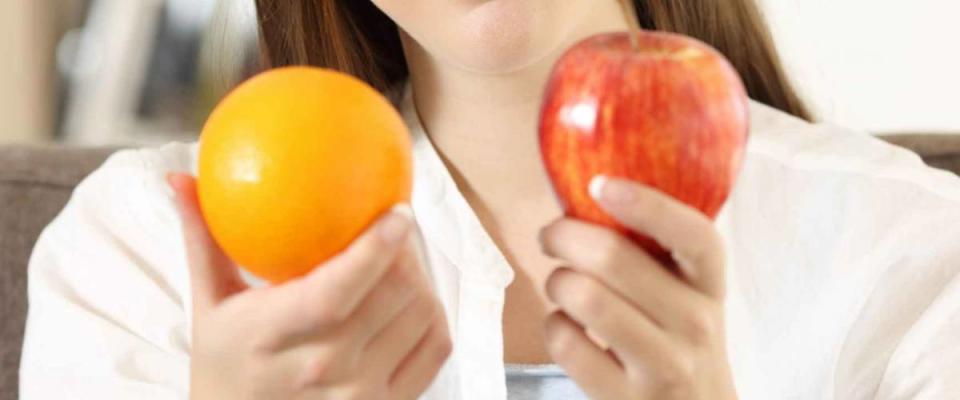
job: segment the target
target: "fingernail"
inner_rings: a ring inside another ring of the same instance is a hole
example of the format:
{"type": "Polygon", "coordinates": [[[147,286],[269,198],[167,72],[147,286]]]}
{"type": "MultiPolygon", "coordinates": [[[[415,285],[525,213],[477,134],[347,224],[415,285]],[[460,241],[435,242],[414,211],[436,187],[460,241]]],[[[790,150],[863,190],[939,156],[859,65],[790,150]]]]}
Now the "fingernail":
{"type": "Polygon", "coordinates": [[[631,202],[634,198],[634,193],[632,188],[617,180],[613,180],[603,175],[598,175],[591,179],[588,189],[590,194],[595,200],[611,204],[621,204],[631,202]]]}
{"type": "Polygon", "coordinates": [[[379,228],[379,233],[385,242],[392,244],[399,242],[405,237],[409,230],[413,220],[413,213],[409,206],[405,204],[399,204],[394,206],[382,222],[379,228]]]}
{"type": "Polygon", "coordinates": [[[675,251],[671,251],[671,256],[682,273],[688,278],[693,279],[697,277],[694,268],[693,264],[686,255],[680,252],[675,251]]]}

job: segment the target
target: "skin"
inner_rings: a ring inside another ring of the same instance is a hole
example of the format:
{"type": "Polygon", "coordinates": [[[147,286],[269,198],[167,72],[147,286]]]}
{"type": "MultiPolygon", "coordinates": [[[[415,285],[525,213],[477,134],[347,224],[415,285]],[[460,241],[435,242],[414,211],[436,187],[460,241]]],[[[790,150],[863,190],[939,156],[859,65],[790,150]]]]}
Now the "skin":
{"type": "Polygon", "coordinates": [[[415,104],[427,133],[485,228],[513,266],[517,277],[507,290],[504,317],[504,361],[529,363],[558,362],[592,398],[605,399],[717,399],[736,398],[726,354],[723,319],[724,256],[720,236],[707,217],[661,193],[619,180],[599,180],[594,187],[598,203],[627,226],[651,236],[671,250],[684,269],[684,276],[671,275],[638,247],[609,229],[562,218],[541,162],[535,131],[541,98],[550,69],[565,49],[583,38],[596,33],[629,29],[627,18],[618,0],[373,0],[376,5],[399,25],[410,72],[415,104]]]}
{"type": "MultiPolygon", "coordinates": [[[[535,127],[543,88],[555,60],[573,43],[593,33],[628,29],[627,21],[617,0],[372,0],[401,27],[416,106],[428,134],[478,218],[513,266],[517,277],[507,290],[504,314],[505,362],[558,362],[592,399],[732,399],[736,397],[726,353],[723,309],[724,261],[722,240],[710,221],[697,211],[654,190],[625,181],[596,177],[590,188],[598,204],[626,226],[650,236],[674,253],[683,274],[674,276],[626,238],[609,229],[561,217],[539,156],[535,127]]],[[[198,211],[194,178],[178,174],[168,177],[177,197],[191,272],[194,307],[191,389],[192,399],[413,399],[425,391],[452,349],[442,309],[409,245],[412,221],[402,213],[389,213],[344,251],[304,278],[273,287],[250,289],[242,282],[236,268],[212,241],[198,211]]]]}
{"type": "Polygon", "coordinates": [[[539,250],[538,230],[561,214],[540,159],[536,131],[537,120],[543,89],[555,60],[579,39],[600,32],[628,29],[618,2],[611,0],[499,0],[495,1],[439,0],[374,0],[375,4],[399,25],[410,71],[415,103],[424,127],[467,200],[490,235],[514,268],[516,279],[506,292],[507,306],[504,311],[504,341],[506,361],[528,363],[549,362],[550,358],[545,345],[542,322],[552,307],[542,289],[547,276],[556,263],[539,250]]]}
{"type": "Polygon", "coordinates": [[[182,224],[191,276],[193,307],[193,339],[191,361],[190,395],[192,399],[413,399],[427,388],[452,350],[444,314],[410,245],[412,221],[408,214],[392,212],[382,218],[345,250],[305,277],[279,285],[252,289],[243,282],[236,267],[212,240],[198,207],[195,178],[181,174],[170,174],[168,180],[175,193],[182,224]]]}

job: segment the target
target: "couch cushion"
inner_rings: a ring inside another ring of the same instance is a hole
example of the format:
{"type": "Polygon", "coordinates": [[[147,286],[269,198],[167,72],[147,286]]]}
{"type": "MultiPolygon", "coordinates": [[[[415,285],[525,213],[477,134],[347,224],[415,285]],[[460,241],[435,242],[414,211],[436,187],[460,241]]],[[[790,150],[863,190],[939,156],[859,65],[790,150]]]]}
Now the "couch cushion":
{"type": "Polygon", "coordinates": [[[889,142],[912,150],[921,156],[927,164],[933,167],[948,170],[960,175],[960,134],[892,134],[890,135],[882,135],[881,138],[889,142]]]}
{"type": "Polygon", "coordinates": [[[18,398],[18,370],[24,322],[27,307],[26,292],[26,265],[34,243],[41,230],[63,207],[75,185],[102,162],[114,149],[87,149],[56,147],[0,147],[0,320],[0,380],[0,400],[14,400],[18,398]]]}

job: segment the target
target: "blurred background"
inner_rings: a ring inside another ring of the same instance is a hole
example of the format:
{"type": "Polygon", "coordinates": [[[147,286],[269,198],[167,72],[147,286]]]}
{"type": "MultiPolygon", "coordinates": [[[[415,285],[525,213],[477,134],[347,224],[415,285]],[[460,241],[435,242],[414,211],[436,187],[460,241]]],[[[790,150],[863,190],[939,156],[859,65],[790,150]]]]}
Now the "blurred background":
{"type": "Polygon", "coordinates": [[[255,72],[258,65],[255,9],[251,0],[1,0],[0,6],[0,86],[0,120],[7,121],[0,128],[0,142],[62,142],[97,145],[112,144],[149,144],[195,138],[203,121],[218,99],[237,82],[255,72]]]}
{"type": "MultiPolygon", "coordinates": [[[[56,141],[81,144],[151,144],[173,140],[192,140],[212,106],[232,85],[255,72],[257,65],[255,12],[252,0],[1,0],[0,5],[0,121],[0,143],[39,143],[56,141]]],[[[960,68],[960,25],[953,20],[960,14],[960,0],[760,0],[790,74],[818,118],[872,133],[960,133],[960,68]]]]}

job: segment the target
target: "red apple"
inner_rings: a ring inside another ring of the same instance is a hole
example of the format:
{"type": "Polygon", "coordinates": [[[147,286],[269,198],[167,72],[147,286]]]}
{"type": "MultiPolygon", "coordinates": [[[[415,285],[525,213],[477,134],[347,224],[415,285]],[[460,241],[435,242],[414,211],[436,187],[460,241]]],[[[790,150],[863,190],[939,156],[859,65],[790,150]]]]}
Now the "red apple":
{"type": "Polygon", "coordinates": [[[626,234],[663,263],[672,263],[670,254],[649,237],[628,230],[602,211],[588,194],[589,181],[598,174],[629,179],[657,189],[701,211],[711,219],[715,218],[730,193],[741,165],[749,127],[747,94],[737,72],[718,51],[700,41],[680,35],[659,32],[638,31],[630,33],[607,33],[587,38],[566,52],[555,66],[547,87],[540,117],[539,135],[542,157],[556,193],[567,216],[614,228],[626,234]]]}

